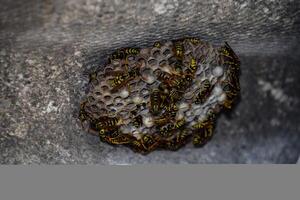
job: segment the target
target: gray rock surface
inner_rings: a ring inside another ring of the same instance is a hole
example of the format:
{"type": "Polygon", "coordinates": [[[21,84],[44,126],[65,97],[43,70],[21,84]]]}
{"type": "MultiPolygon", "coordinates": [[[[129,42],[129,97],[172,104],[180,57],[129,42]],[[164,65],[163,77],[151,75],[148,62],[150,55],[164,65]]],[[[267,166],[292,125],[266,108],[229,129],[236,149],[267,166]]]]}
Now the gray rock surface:
{"type": "Polygon", "coordinates": [[[300,37],[300,4],[298,0],[267,0],[263,1],[247,0],[234,1],[226,0],[181,1],[177,0],[125,1],[80,0],[68,1],[57,0],[49,1],[30,0],[24,1],[1,0],[0,15],[0,164],[123,164],[150,163],[296,163],[300,152],[300,37]],[[227,40],[241,59],[241,98],[233,111],[220,116],[213,140],[203,148],[196,149],[189,145],[176,152],[157,151],[145,156],[134,153],[125,147],[115,147],[99,142],[98,138],[83,131],[77,119],[80,101],[85,95],[89,72],[96,68],[100,68],[106,58],[116,48],[128,46],[147,46],[158,40],[175,39],[187,36],[195,36],[217,45],[227,40]]]}

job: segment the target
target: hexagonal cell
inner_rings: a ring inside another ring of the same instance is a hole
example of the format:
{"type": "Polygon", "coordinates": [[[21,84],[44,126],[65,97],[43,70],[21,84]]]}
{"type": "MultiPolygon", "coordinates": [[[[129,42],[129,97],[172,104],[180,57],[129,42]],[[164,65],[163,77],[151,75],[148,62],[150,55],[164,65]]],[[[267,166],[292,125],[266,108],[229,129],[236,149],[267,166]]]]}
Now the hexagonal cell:
{"type": "Polygon", "coordinates": [[[152,54],[153,57],[156,58],[160,56],[160,51],[161,50],[157,49],[153,51],[152,54]]]}
{"type": "Polygon", "coordinates": [[[152,58],[148,60],[148,64],[151,66],[153,66],[157,64],[157,60],[153,58],[152,58]]]}
{"type": "Polygon", "coordinates": [[[114,70],[113,69],[112,67],[108,67],[106,68],[105,68],[104,72],[107,73],[108,73],[114,70]]]}
{"type": "Polygon", "coordinates": [[[97,106],[100,107],[104,107],[105,105],[106,104],[102,101],[101,100],[97,101],[97,106]]]}
{"type": "Polygon", "coordinates": [[[168,48],[166,48],[164,49],[162,54],[165,56],[167,56],[171,54],[171,50],[168,48]]]}
{"type": "Polygon", "coordinates": [[[113,98],[109,95],[107,95],[103,97],[104,101],[109,101],[113,98]]]}
{"type": "Polygon", "coordinates": [[[165,67],[163,66],[167,65],[167,61],[165,60],[161,60],[159,63],[160,68],[161,67],[165,67]]]}
{"type": "Polygon", "coordinates": [[[105,84],[106,85],[102,85],[101,87],[101,91],[105,92],[109,91],[109,86],[105,84]]]}

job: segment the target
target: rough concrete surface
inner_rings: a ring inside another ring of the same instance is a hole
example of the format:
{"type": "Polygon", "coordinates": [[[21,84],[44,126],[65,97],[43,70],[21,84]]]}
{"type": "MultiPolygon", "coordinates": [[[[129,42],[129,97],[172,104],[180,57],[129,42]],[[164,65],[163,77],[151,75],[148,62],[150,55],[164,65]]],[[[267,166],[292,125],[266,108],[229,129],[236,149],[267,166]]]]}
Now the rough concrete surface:
{"type": "Polygon", "coordinates": [[[40,1],[36,0],[20,1],[1,0],[0,13],[0,164],[125,164],[148,163],[296,163],[300,152],[300,37],[300,4],[298,0],[258,0],[215,0],[189,1],[169,0],[131,1],[75,0],[71,1],[53,0],[40,1]],[[128,46],[147,46],[158,40],[175,39],[187,36],[195,36],[217,45],[227,40],[241,59],[241,98],[234,110],[219,117],[213,140],[203,148],[196,149],[189,145],[176,152],[157,151],[145,156],[134,153],[125,147],[115,147],[99,142],[98,138],[83,131],[77,119],[80,101],[85,95],[89,72],[96,68],[100,68],[106,58],[116,48],[128,46]]]}

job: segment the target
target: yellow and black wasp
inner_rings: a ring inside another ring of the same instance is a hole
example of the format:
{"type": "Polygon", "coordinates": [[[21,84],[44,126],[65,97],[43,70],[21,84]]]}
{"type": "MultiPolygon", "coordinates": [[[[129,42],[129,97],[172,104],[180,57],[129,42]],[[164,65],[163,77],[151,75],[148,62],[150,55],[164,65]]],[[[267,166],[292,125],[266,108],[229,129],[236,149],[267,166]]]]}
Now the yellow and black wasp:
{"type": "Polygon", "coordinates": [[[187,130],[181,130],[174,138],[168,139],[163,141],[163,146],[164,148],[172,151],[176,151],[177,150],[183,146],[187,143],[188,143],[189,139],[191,135],[192,134],[189,134],[187,130]]]}
{"type": "Polygon", "coordinates": [[[95,124],[95,125],[98,130],[102,130],[107,131],[105,130],[110,130],[114,129],[119,126],[122,125],[123,121],[121,118],[114,117],[110,117],[104,116],[106,117],[100,117],[96,123],[95,124]]]}
{"type": "Polygon", "coordinates": [[[196,73],[198,67],[197,64],[197,60],[193,57],[192,56],[190,63],[189,68],[193,74],[196,73]]]}
{"type": "Polygon", "coordinates": [[[223,90],[225,92],[226,96],[225,102],[223,104],[224,107],[230,109],[232,106],[232,104],[235,99],[238,95],[238,91],[233,85],[229,83],[224,81],[222,84],[223,90]]]}
{"type": "Polygon", "coordinates": [[[195,102],[197,104],[202,104],[206,101],[209,96],[212,89],[212,86],[209,80],[207,79],[203,80],[200,84],[200,86],[199,91],[196,97],[195,102]]]}
{"type": "Polygon", "coordinates": [[[129,75],[127,74],[119,74],[121,75],[116,75],[113,80],[109,81],[109,84],[114,88],[113,91],[114,91],[122,87],[123,86],[125,86],[129,81],[129,75]]]}
{"type": "Polygon", "coordinates": [[[220,55],[222,55],[224,60],[224,64],[230,66],[236,70],[239,70],[240,62],[239,58],[238,57],[234,52],[227,42],[225,42],[225,45],[221,47],[220,51],[220,55]]]}
{"type": "Polygon", "coordinates": [[[181,128],[186,124],[186,120],[183,118],[184,119],[177,120],[174,125],[174,129],[177,130],[181,128]]]}
{"type": "Polygon", "coordinates": [[[181,41],[175,41],[174,47],[173,49],[175,56],[178,60],[183,60],[184,54],[184,47],[181,41]]]}
{"type": "Polygon", "coordinates": [[[170,116],[169,117],[170,119],[174,119],[178,110],[178,108],[175,102],[173,100],[172,102],[172,97],[169,98],[171,98],[171,102],[168,103],[168,104],[163,107],[165,111],[164,115],[170,116]]]}
{"type": "Polygon", "coordinates": [[[199,122],[194,125],[193,126],[194,130],[193,135],[193,142],[194,146],[199,147],[200,147],[204,145],[213,137],[214,121],[206,119],[207,120],[201,121],[199,122]]]}
{"type": "Polygon", "coordinates": [[[134,118],[132,122],[133,126],[137,128],[143,125],[143,119],[141,115],[139,115],[135,117],[134,118]]]}
{"type": "Polygon", "coordinates": [[[127,48],[119,49],[118,50],[112,53],[110,59],[109,58],[110,62],[111,62],[115,60],[120,60],[128,58],[126,57],[130,55],[135,55],[139,54],[140,50],[139,48],[129,48],[131,47],[127,48]]]}
{"type": "Polygon", "coordinates": [[[154,119],[154,122],[158,127],[163,126],[168,123],[169,123],[170,119],[169,115],[164,115],[158,118],[154,119]]]}
{"type": "Polygon", "coordinates": [[[197,45],[201,43],[201,40],[197,38],[193,37],[187,37],[189,38],[185,38],[185,40],[190,42],[194,45],[197,45]]]}
{"type": "Polygon", "coordinates": [[[162,82],[164,83],[169,81],[172,77],[172,75],[167,72],[163,71],[159,71],[157,74],[157,79],[162,82]]]}
{"type": "Polygon", "coordinates": [[[169,137],[173,135],[173,133],[174,125],[172,124],[169,124],[165,125],[161,127],[160,126],[159,133],[160,135],[164,137],[169,137]]]}
{"type": "Polygon", "coordinates": [[[176,90],[178,89],[172,88],[169,94],[169,99],[170,97],[171,102],[176,102],[182,98],[183,92],[176,90]]]}
{"type": "Polygon", "coordinates": [[[171,82],[170,87],[175,88],[179,91],[185,92],[186,89],[192,84],[193,80],[193,76],[190,74],[184,74],[179,78],[175,78],[170,82],[170,84],[171,82]]]}
{"type": "Polygon", "coordinates": [[[100,140],[105,142],[110,143],[110,138],[115,137],[117,137],[119,135],[119,131],[118,129],[110,130],[103,128],[101,128],[98,133],[99,133],[99,136],[100,140]]]}
{"type": "Polygon", "coordinates": [[[146,150],[142,144],[142,143],[141,139],[137,139],[135,138],[134,140],[129,143],[128,144],[129,148],[130,147],[136,152],[140,153],[145,154],[146,150]]]}
{"type": "Polygon", "coordinates": [[[160,128],[159,132],[161,136],[168,137],[172,136],[174,132],[175,131],[179,130],[184,127],[186,123],[185,119],[180,119],[182,120],[177,120],[176,122],[172,124],[172,123],[166,125],[160,128]]]}
{"type": "Polygon", "coordinates": [[[111,144],[128,144],[134,141],[135,139],[135,137],[134,136],[130,134],[120,133],[120,134],[114,137],[110,137],[108,138],[108,142],[111,144]]]}
{"type": "Polygon", "coordinates": [[[105,75],[114,74],[115,74],[115,76],[112,80],[108,81],[112,88],[112,91],[113,93],[118,91],[121,88],[127,85],[128,85],[129,82],[133,80],[140,75],[139,67],[134,67],[127,72],[121,71],[117,71],[111,72],[105,75]]]}
{"type": "Polygon", "coordinates": [[[158,135],[154,134],[153,135],[145,134],[143,136],[142,134],[141,142],[143,146],[146,151],[145,153],[148,153],[152,151],[158,147],[160,143],[160,139],[158,135]]]}
{"type": "Polygon", "coordinates": [[[150,112],[154,115],[158,115],[161,110],[161,100],[160,93],[159,89],[153,89],[151,94],[150,95],[150,112]]]}

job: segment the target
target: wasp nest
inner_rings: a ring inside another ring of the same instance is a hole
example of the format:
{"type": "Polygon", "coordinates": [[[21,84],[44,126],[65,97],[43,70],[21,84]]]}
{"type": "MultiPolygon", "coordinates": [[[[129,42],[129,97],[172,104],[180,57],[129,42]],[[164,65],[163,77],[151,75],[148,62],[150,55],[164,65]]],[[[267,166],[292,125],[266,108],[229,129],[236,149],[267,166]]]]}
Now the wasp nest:
{"type": "Polygon", "coordinates": [[[136,151],[145,154],[157,149],[177,150],[191,140],[195,146],[204,146],[212,137],[217,113],[224,108],[230,109],[240,90],[238,77],[240,62],[236,55],[227,43],[220,47],[214,47],[210,44],[195,38],[185,38],[174,41],[164,42],[156,42],[151,48],[125,48],[115,51],[110,57],[106,65],[99,70],[90,74],[90,89],[86,99],[82,102],[79,117],[82,122],[88,124],[89,130],[99,135],[101,140],[110,144],[122,144],[130,147],[136,151]]]}

